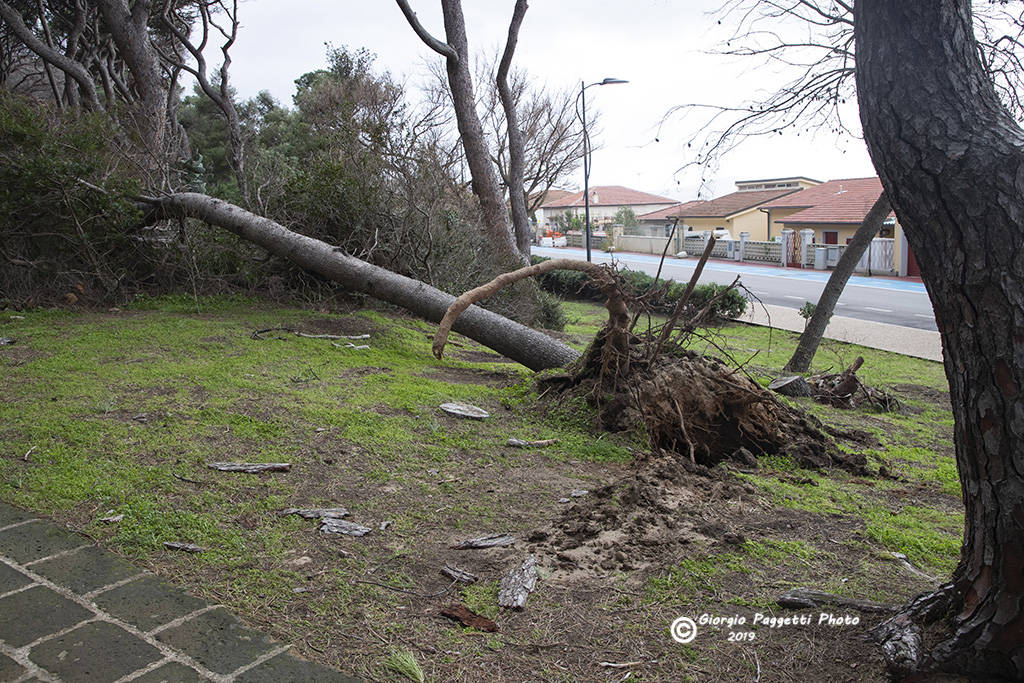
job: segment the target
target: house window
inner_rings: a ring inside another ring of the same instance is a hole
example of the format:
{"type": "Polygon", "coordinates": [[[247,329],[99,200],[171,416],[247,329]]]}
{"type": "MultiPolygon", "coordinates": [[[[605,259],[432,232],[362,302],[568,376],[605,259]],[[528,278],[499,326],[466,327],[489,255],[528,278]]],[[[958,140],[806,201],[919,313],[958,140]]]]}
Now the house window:
{"type": "Polygon", "coordinates": [[[838,244],[838,231],[823,231],[824,244],[838,244]]]}

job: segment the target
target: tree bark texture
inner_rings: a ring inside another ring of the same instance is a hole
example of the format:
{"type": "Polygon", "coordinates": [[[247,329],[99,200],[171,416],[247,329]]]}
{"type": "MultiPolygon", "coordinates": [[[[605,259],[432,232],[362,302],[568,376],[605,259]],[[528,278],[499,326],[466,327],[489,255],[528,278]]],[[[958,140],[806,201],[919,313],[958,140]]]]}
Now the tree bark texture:
{"type": "Polygon", "coordinates": [[[945,597],[952,632],[949,638],[933,647],[918,667],[1016,679],[1024,679],[1024,405],[1021,400],[1024,373],[1024,133],[1001,104],[978,56],[969,0],[858,0],[855,6],[858,99],[865,137],[875,166],[920,265],[940,329],[954,415],[956,455],[966,510],[961,558],[945,597]]]}
{"type": "MultiPolygon", "coordinates": [[[[258,216],[225,201],[198,193],[179,193],[147,201],[158,205],[166,216],[182,216],[196,218],[221,227],[301,267],[337,282],[353,292],[360,292],[404,308],[433,322],[440,322],[455,297],[423,283],[344,254],[324,242],[291,231],[269,219],[258,216]]],[[[452,329],[534,370],[562,367],[575,360],[580,355],[570,347],[542,333],[476,306],[470,306],[456,321],[452,329]]]]}
{"type": "Polygon", "coordinates": [[[868,213],[844,251],[829,278],[819,298],[814,311],[801,337],[793,355],[784,368],[784,372],[807,372],[816,352],[839,298],[862,256],[880,230],[886,218],[891,211],[891,206],[886,195],[883,191],[868,213]]]}

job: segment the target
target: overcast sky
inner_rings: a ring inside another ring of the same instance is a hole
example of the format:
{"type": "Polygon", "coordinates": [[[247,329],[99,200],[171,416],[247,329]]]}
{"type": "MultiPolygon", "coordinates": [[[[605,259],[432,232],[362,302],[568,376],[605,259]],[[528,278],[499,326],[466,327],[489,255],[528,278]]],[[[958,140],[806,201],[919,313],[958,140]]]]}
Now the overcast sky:
{"type": "MultiPolygon", "coordinates": [[[[590,181],[591,185],[621,185],[686,201],[695,198],[702,181],[698,170],[676,172],[690,160],[685,142],[693,133],[695,119],[673,119],[657,130],[668,109],[684,102],[735,105],[780,81],[770,70],[751,71],[753,62],[707,54],[729,34],[708,12],[719,4],[713,0],[532,0],[521,31],[515,64],[553,88],[575,87],[613,76],[631,81],[627,84],[587,89],[588,112],[598,109],[602,116],[590,181]]],[[[352,48],[366,47],[377,55],[377,66],[411,85],[423,81],[426,61],[442,59],[423,45],[408,26],[396,3],[390,0],[248,0],[240,6],[242,29],[232,55],[232,82],[243,99],[267,89],[282,103],[290,104],[297,76],[325,65],[325,43],[352,48]]],[[[842,139],[822,131],[814,136],[787,134],[746,141],[723,160],[717,173],[708,178],[703,196],[730,193],[736,180],[802,175],[821,180],[875,175],[862,140],[842,139]]],[[[505,42],[512,0],[464,0],[470,50],[495,52],[505,42]]],[[[424,26],[436,36],[444,39],[439,0],[409,0],[424,26]]],[[[582,188],[582,171],[569,183],[582,188]]]]}

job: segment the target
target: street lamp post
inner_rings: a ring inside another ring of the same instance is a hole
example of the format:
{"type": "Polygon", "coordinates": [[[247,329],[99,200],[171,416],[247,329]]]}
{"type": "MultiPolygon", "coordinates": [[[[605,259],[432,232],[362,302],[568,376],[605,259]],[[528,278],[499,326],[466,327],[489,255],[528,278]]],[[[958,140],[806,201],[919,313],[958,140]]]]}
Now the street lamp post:
{"type": "Polygon", "coordinates": [[[606,78],[601,81],[588,84],[581,80],[581,87],[580,98],[581,102],[580,115],[583,131],[584,157],[583,155],[584,169],[585,229],[586,260],[591,263],[591,241],[589,199],[590,150],[589,135],[587,130],[585,100],[585,89],[596,85],[600,86],[614,84],[621,84],[628,83],[628,81],[614,78],[606,78]]]}

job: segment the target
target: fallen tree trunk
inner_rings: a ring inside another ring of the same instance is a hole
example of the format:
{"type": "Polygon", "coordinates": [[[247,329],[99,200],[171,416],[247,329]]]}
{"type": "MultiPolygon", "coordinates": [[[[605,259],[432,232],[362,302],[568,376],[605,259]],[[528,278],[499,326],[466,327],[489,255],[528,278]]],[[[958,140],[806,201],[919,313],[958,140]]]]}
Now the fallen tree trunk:
{"type": "MultiPolygon", "coordinates": [[[[401,307],[435,323],[442,319],[455,297],[428,285],[350,256],[324,242],[296,233],[267,218],[256,215],[230,203],[200,193],[176,193],[164,197],[143,199],[145,203],[156,208],[159,217],[187,217],[199,219],[227,230],[303,268],[339,283],[351,291],[359,292],[401,307]]],[[[452,329],[533,370],[563,367],[578,358],[578,352],[547,335],[476,306],[470,306],[456,321],[452,329]]]]}

